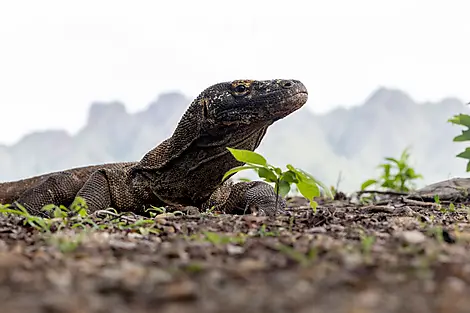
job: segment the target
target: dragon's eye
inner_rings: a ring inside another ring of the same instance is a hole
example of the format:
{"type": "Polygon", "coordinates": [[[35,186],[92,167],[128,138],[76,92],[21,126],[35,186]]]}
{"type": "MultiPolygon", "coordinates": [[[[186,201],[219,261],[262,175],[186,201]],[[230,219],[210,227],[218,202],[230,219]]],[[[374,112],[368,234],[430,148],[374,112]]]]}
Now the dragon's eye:
{"type": "Polygon", "coordinates": [[[248,88],[244,85],[238,85],[237,87],[236,85],[235,92],[240,93],[242,93],[246,91],[247,89],[248,88]]]}
{"type": "Polygon", "coordinates": [[[251,91],[251,82],[249,81],[236,81],[234,82],[233,82],[231,87],[232,89],[232,94],[237,97],[242,97],[248,95],[251,91]]]}

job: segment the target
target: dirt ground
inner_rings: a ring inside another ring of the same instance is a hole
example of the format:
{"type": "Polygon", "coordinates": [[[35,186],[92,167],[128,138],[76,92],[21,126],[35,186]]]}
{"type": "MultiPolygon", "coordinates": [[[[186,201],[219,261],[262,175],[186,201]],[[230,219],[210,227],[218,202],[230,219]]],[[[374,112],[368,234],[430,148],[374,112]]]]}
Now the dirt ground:
{"type": "MultiPolygon", "coordinates": [[[[345,200],[320,203],[315,214],[302,199],[295,198],[289,205],[288,215],[272,218],[250,215],[198,214],[189,209],[184,216],[158,215],[152,227],[153,231],[108,229],[83,231],[71,228],[44,234],[29,226],[24,226],[20,218],[13,216],[0,216],[0,313],[19,312],[205,312],[410,312],[470,312],[470,238],[469,209],[462,205],[449,206],[398,199],[378,205],[355,205],[345,200]]],[[[96,223],[117,223],[105,219],[96,223]]]]}

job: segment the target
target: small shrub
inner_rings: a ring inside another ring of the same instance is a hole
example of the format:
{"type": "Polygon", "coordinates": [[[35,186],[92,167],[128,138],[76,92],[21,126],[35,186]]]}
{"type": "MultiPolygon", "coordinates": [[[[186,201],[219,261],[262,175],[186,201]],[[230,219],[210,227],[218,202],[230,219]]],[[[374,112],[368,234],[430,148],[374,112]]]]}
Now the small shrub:
{"type": "Polygon", "coordinates": [[[409,165],[409,158],[410,154],[406,148],[402,153],[399,159],[388,157],[384,158],[385,162],[377,167],[382,168],[382,173],[378,179],[370,179],[364,182],[361,186],[361,190],[365,190],[370,186],[374,185],[383,188],[388,191],[407,192],[415,188],[414,180],[423,178],[421,174],[417,174],[415,170],[409,165]]]}
{"type": "MultiPolygon", "coordinates": [[[[461,134],[453,138],[454,143],[455,142],[470,141],[470,116],[465,114],[460,114],[454,116],[447,121],[453,124],[463,126],[467,128],[466,130],[462,130],[461,134]]],[[[467,147],[464,151],[457,155],[456,154],[457,157],[469,160],[467,163],[466,171],[469,172],[470,170],[470,147],[467,147]]]]}
{"type": "Polygon", "coordinates": [[[273,183],[276,193],[283,197],[287,195],[291,189],[291,185],[295,184],[300,194],[310,201],[310,205],[315,211],[318,203],[313,199],[321,195],[320,188],[323,189],[324,193],[332,199],[331,191],[325,185],[303,170],[296,168],[290,164],[286,165],[287,170],[283,171],[278,167],[269,164],[263,156],[253,151],[227,148],[238,161],[245,163],[245,165],[233,168],[225,173],[223,180],[227,179],[231,175],[243,170],[253,170],[257,172],[258,176],[266,182],[273,183]]]}

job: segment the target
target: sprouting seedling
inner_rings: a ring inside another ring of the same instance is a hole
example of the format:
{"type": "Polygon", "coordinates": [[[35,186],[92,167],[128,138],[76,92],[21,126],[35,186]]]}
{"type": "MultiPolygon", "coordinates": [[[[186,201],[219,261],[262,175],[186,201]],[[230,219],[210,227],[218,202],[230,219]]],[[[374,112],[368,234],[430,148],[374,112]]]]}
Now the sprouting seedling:
{"type": "Polygon", "coordinates": [[[316,197],[321,196],[320,187],[328,197],[333,198],[330,189],[316,179],[310,174],[289,164],[286,166],[287,170],[283,171],[278,167],[269,164],[263,156],[253,151],[227,148],[238,161],[245,163],[245,165],[233,168],[226,172],[223,178],[223,181],[234,174],[243,170],[253,170],[257,172],[258,176],[268,183],[274,183],[275,192],[280,196],[285,197],[291,189],[291,185],[295,184],[302,195],[303,196],[310,201],[310,205],[315,212],[318,203],[313,199],[316,197]]]}

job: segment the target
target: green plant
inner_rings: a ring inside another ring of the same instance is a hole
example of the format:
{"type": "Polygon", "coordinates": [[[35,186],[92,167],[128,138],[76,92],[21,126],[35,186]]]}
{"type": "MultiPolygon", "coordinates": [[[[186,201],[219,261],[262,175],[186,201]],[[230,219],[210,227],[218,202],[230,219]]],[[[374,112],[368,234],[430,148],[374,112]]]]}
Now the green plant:
{"type": "Polygon", "coordinates": [[[364,257],[365,262],[367,263],[371,263],[372,259],[372,249],[376,241],[376,237],[373,235],[369,235],[361,228],[358,229],[360,239],[361,247],[361,251],[364,257]]]}
{"type": "Polygon", "coordinates": [[[439,226],[430,227],[428,230],[428,234],[430,235],[434,235],[437,240],[439,243],[443,243],[445,242],[444,237],[444,231],[443,227],[439,225],[439,226]]]}
{"type": "Polygon", "coordinates": [[[279,232],[277,231],[267,231],[266,228],[266,224],[262,224],[258,231],[259,236],[262,237],[272,236],[273,237],[279,236],[279,232]]]}
{"type": "Polygon", "coordinates": [[[361,249],[363,253],[369,256],[372,250],[373,244],[375,243],[376,239],[376,237],[372,235],[367,235],[364,233],[362,233],[360,237],[361,237],[361,249]]]}
{"type": "Polygon", "coordinates": [[[245,241],[245,239],[241,233],[236,236],[227,235],[209,231],[203,231],[204,239],[205,240],[215,245],[232,243],[233,244],[243,244],[245,241]]]}
{"type": "Polygon", "coordinates": [[[446,210],[448,212],[455,213],[456,211],[454,203],[451,202],[446,210]]]}
{"type": "Polygon", "coordinates": [[[302,266],[307,266],[314,262],[317,258],[318,257],[318,253],[317,248],[313,247],[306,253],[301,252],[290,246],[282,244],[283,243],[279,243],[276,245],[276,249],[280,252],[286,255],[291,259],[297,262],[302,266]]]}
{"type": "Polygon", "coordinates": [[[414,180],[421,178],[423,178],[421,174],[417,174],[413,168],[409,164],[409,160],[410,154],[407,147],[402,153],[399,159],[388,157],[384,158],[385,162],[377,167],[382,168],[382,173],[378,179],[370,179],[364,182],[361,186],[361,190],[365,190],[370,186],[375,185],[390,191],[403,192],[407,192],[415,188],[414,180]]]}
{"type": "MultiPolygon", "coordinates": [[[[466,130],[462,130],[461,134],[453,138],[454,143],[455,142],[470,141],[470,116],[465,114],[460,114],[454,116],[447,121],[453,124],[463,126],[467,128],[466,130]]],[[[464,151],[457,155],[455,156],[465,159],[469,160],[467,163],[466,171],[469,172],[470,170],[470,147],[467,147],[464,151]]]]}
{"type": "Polygon", "coordinates": [[[85,237],[85,233],[84,232],[76,234],[73,234],[69,236],[65,235],[50,234],[46,239],[48,243],[55,246],[63,253],[69,253],[75,251],[82,243],[85,237]]]}
{"type": "MultiPolygon", "coordinates": [[[[10,205],[0,205],[0,214],[12,214],[23,218],[23,224],[28,225],[43,233],[50,234],[54,231],[57,231],[66,228],[72,228],[70,229],[80,228],[84,230],[90,229],[94,230],[115,229],[123,230],[131,232],[138,232],[143,235],[147,235],[150,233],[158,234],[160,230],[154,227],[158,224],[155,219],[137,218],[130,216],[126,216],[131,213],[119,213],[113,209],[103,210],[96,212],[107,216],[101,219],[98,215],[89,216],[86,210],[87,206],[83,199],[77,198],[70,208],[63,206],[47,205],[42,208],[42,211],[49,212],[51,218],[32,215],[22,206],[18,204],[14,208],[10,205]]],[[[160,212],[161,208],[153,208],[156,212],[160,212]]],[[[176,214],[177,212],[171,213],[176,214]]]]}
{"type": "Polygon", "coordinates": [[[10,214],[18,216],[24,218],[23,225],[28,225],[40,231],[49,233],[51,232],[52,220],[47,218],[44,218],[37,216],[30,215],[28,211],[22,206],[18,204],[17,208],[13,208],[8,204],[6,205],[0,205],[0,214],[10,214]]]}
{"type": "Polygon", "coordinates": [[[330,189],[311,175],[300,169],[295,168],[290,164],[287,165],[287,170],[283,171],[278,167],[269,164],[263,156],[253,151],[227,148],[238,161],[245,163],[245,165],[233,168],[226,172],[223,178],[223,180],[240,171],[245,170],[253,170],[257,172],[258,176],[266,182],[270,183],[274,183],[274,188],[277,194],[284,197],[290,192],[292,183],[296,185],[300,194],[310,201],[310,205],[315,211],[318,203],[313,199],[321,195],[320,188],[322,188],[325,194],[332,198],[330,189]]]}

